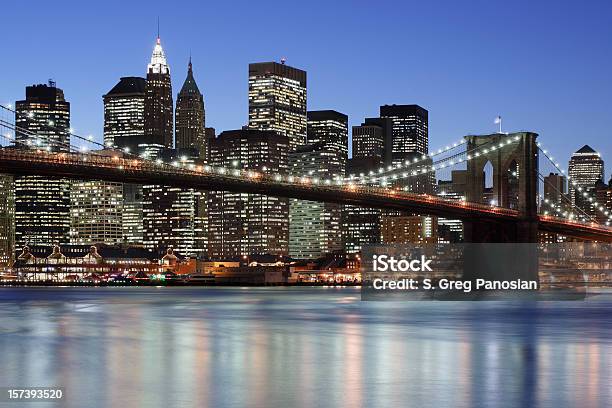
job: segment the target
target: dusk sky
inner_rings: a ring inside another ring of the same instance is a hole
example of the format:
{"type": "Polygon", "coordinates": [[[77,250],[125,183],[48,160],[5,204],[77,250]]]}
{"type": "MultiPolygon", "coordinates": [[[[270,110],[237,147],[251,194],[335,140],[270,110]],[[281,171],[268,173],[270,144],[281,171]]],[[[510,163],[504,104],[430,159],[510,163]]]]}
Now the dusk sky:
{"type": "Polygon", "coordinates": [[[185,79],[189,54],[192,53],[196,81],[204,95],[207,125],[220,131],[239,128],[247,122],[247,91],[248,63],[287,59],[287,64],[308,71],[308,109],[334,109],[349,115],[350,125],[360,124],[364,117],[377,116],[379,104],[418,104],[429,110],[430,147],[440,147],[465,135],[494,132],[494,117],[502,114],[505,131],[536,131],[565,168],[570,154],[586,143],[601,152],[606,164],[606,178],[611,177],[612,153],[612,4],[608,1],[448,1],[260,1],[188,2],[120,1],[110,0],[102,2],[9,2],[2,5],[2,74],[0,78],[0,104],[25,98],[25,86],[54,79],[72,105],[72,124],[77,133],[102,139],[103,121],[102,95],[110,90],[122,76],[144,76],[155,40],[159,15],[162,41],[171,69],[174,97],[185,79]]]}

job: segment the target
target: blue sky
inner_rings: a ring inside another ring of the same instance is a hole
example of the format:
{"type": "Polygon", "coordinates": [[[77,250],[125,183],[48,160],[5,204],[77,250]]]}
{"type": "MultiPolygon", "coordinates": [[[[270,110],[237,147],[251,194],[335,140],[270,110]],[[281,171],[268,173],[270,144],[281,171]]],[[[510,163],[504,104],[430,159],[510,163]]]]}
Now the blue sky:
{"type": "Polygon", "coordinates": [[[349,115],[350,124],[359,124],[364,117],[377,116],[379,105],[389,103],[417,103],[430,111],[430,145],[437,148],[464,135],[495,131],[494,118],[501,113],[506,131],[525,130],[537,131],[550,150],[565,164],[571,153],[587,142],[604,155],[608,179],[612,163],[612,3],[604,1],[434,1],[224,1],[157,2],[108,0],[87,4],[69,1],[42,2],[36,1],[3,3],[0,27],[4,35],[0,81],[0,104],[24,98],[24,86],[54,78],[72,104],[72,125],[80,133],[102,137],[103,111],[102,96],[123,76],[144,75],[156,36],[156,20],[160,17],[162,42],[170,64],[175,95],[184,80],[188,58],[192,54],[196,79],[205,96],[207,123],[219,131],[238,128],[247,122],[247,63],[287,58],[288,64],[308,71],[308,109],[334,109],[349,115]]]}

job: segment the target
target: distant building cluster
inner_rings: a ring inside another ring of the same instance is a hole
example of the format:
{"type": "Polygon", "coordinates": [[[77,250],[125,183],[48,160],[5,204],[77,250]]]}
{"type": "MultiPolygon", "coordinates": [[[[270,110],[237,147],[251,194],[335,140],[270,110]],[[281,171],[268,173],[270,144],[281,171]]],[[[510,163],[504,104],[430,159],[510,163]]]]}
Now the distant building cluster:
{"type": "MultiPolygon", "coordinates": [[[[26,245],[35,256],[46,257],[52,247],[81,247],[97,244],[138,248],[161,258],[170,248],[182,256],[209,260],[238,259],[265,255],[307,260],[343,255],[354,258],[367,244],[460,242],[464,239],[461,221],[402,212],[225,191],[202,191],[166,186],[28,176],[0,175],[0,264],[10,264],[26,245]]],[[[174,101],[170,66],[158,37],[144,77],[122,77],[104,96],[104,148],[94,153],[105,155],[115,148],[149,159],[209,165],[327,179],[351,177],[418,159],[417,170],[432,166],[429,154],[428,111],[418,105],[382,105],[377,117],[365,118],[360,125],[353,126],[349,158],[349,121],[347,115],[333,110],[307,110],[307,72],[279,62],[250,63],[248,73],[248,124],[242,128],[219,133],[207,126],[204,98],[196,82],[191,57],[188,62],[186,78],[174,101]]],[[[70,105],[61,89],[54,82],[26,87],[26,98],[15,103],[16,141],[31,143],[34,134],[37,146],[60,152],[70,152],[70,105]]],[[[544,198],[559,208],[576,207],[591,217],[601,217],[592,200],[612,212],[612,180],[605,185],[603,159],[591,147],[585,146],[572,155],[569,165],[570,185],[563,174],[552,173],[545,179],[544,198]]],[[[416,193],[435,194],[448,199],[465,200],[468,189],[465,170],[452,170],[449,180],[436,180],[435,173],[423,171],[415,177],[394,181],[394,186],[416,193]]],[[[494,195],[485,184],[482,202],[489,202],[494,195]]],[[[507,181],[511,184],[520,176],[513,170],[507,181]]]]}

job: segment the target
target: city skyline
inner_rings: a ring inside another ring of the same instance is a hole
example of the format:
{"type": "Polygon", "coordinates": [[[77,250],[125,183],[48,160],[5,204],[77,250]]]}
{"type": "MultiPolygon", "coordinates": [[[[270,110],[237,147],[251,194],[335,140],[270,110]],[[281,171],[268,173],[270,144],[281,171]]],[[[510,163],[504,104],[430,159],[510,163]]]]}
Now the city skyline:
{"type": "MultiPolygon", "coordinates": [[[[193,58],[201,88],[207,99],[207,125],[220,131],[236,129],[247,123],[247,102],[243,96],[248,86],[245,73],[249,63],[288,57],[288,64],[309,72],[308,110],[333,109],[349,115],[349,126],[358,125],[367,117],[375,116],[379,105],[418,103],[430,112],[430,136],[437,146],[469,133],[486,133],[494,130],[493,118],[500,113],[504,119],[504,130],[533,130],[548,138],[555,138],[559,157],[567,158],[580,147],[575,138],[584,138],[605,157],[610,157],[610,147],[604,143],[609,124],[605,112],[609,112],[610,100],[602,85],[611,62],[600,51],[608,46],[601,42],[609,28],[602,25],[606,8],[587,25],[580,25],[570,42],[559,30],[568,19],[580,18],[582,12],[560,6],[551,11],[544,5],[532,5],[521,14],[519,5],[481,6],[476,14],[470,6],[460,12],[452,4],[439,13],[440,22],[453,23],[452,15],[467,17],[467,21],[481,19],[486,22],[495,15],[505,14],[505,21],[521,23],[531,29],[531,44],[525,44],[525,33],[493,27],[489,24],[473,28],[461,24],[462,36],[453,39],[454,28],[444,28],[439,22],[429,29],[408,16],[414,24],[404,30],[397,24],[380,28],[385,39],[378,44],[379,50],[407,49],[404,41],[412,35],[424,34],[411,47],[427,58],[420,64],[409,63],[402,53],[389,54],[394,64],[378,64],[375,59],[361,66],[353,61],[374,44],[350,26],[371,11],[372,6],[359,5],[335,27],[328,27],[311,34],[303,21],[296,21],[297,32],[253,47],[239,34],[227,42],[211,41],[226,30],[216,22],[231,12],[224,6],[215,6],[215,17],[196,6],[192,16],[178,11],[161,17],[161,35],[170,65],[174,67],[173,90],[180,89],[190,53],[193,58]],[[305,40],[305,34],[321,39],[328,35],[340,47],[314,46],[305,40]],[[211,24],[196,30],[193,24],[177,24],[181,18],[188,22],[198,18],[198,10],[211,24]],[[466,63],[461,51],[469,51],[470,57],[478,62],[466,63]],[[587,57],[593,63],[584,68],[578,61],[587,57]],[[565,81],[572,81],[571,89],[562,91],[565,81]],[[472,47],[466,38],[478,41],[478,47],[472,47]],[[349,41],[351,35],[365,42],[349,41]],[[504,58],[511,51],[514,58],[504,58]]],[[[79,134],[93,134],[97,140],[102,140],[102,97],[122,76],[143,75],[143,62],[149,58],[155,40],[157,16],[152,8],[150,19],[147,15],[130,25],[120,24],[113,30],[96,30],[105,18],[92,19],[92,26],[78,39],[66,38],[61,52],[50,54],[45,48],[36,53],[21,53],[28,48],[28,39],[20,39],[22,46],[9,48],[7,58],[13,61],[0,83],[6,92],[1,103],[10,103],[23,98],[23,87],[54,78],[73,105],[72,124],[79,134]],[[79,49],[79,43],[90,43],[90,47],[79,49]]],[[[269,18],[283,12],[264,6],[257,10],[245,3],[229,25],[234,27],[251,13],[253,18],[269,18]]],[[[58,31],[84,24],[88,17],[59,16],[58,31]]],[[[331,19],[347,4],[330,6],[331,19]]],[[[415,12],[433,13],[429,6],[416,5],[415,12]]],[[[40,20],[36,30],[43,30],[54,19],[40,20]]],[[[391,24],[399,19],[385,12],[391,24]]],[[[18,22],[21,11],[11,9],[8,14],[15,13],[18,22]]],[[[405,11],[404,5],[396,4],[398,11],[405,11]]],[[[61,7],[50,13],[62,13],[61,7]]],[[[606,177],[611,173],[608,162],[606,177]]],[[[12,21],[4,27],[10,29],[12,21]]]]}

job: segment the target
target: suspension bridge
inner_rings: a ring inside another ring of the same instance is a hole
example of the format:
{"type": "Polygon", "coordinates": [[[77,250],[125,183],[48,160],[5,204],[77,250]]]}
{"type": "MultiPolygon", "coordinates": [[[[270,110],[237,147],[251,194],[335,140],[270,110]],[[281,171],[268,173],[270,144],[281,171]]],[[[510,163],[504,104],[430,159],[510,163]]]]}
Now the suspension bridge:
{"type": "MultiPolygon", "coordinates": [[[[530,132],[506,133],[465,137],[453,144],[424,155],[370,172],[328,179],[322,179],[308,175],[275,174],[264,169],[252,170],[196,164],[186,159],[179,159],[169,162],[135,155],[112,146],[106,146],[68,130],[69,143],[52,140],[19,126],[14,118],[28,115],[3,106],[0,110],[0,135],[5,144],[0,150],[0,173],[19,175],[34,175],[130,183],[166,185],[176,187],[260,194],[392,210],[457,219],[463,222],[466,242],[538,242],[538,232],[548,232],[582,240],[612,242],[612,228],[608,225],[612,219],[609,210],[579,189],[602,217],[597,217],[578,207],[562,194],[564,203],[554,203],[543,198],[540,191],[545,179],[540,170],[540,160],[567,177],[569,183],[575,183],[537,139],[538,135],[530,132]],[[465,193],[459,200],[409,191],[409,181],[431,175],[438,177],[440,172],[459,168],[466,173],[465,193]],[[493,166],[492,185],[487,194],[484,167],[489,163],[493,166]]],[[[47,126],[55,132],[66,132],[49,122],[47,126]]]]}

